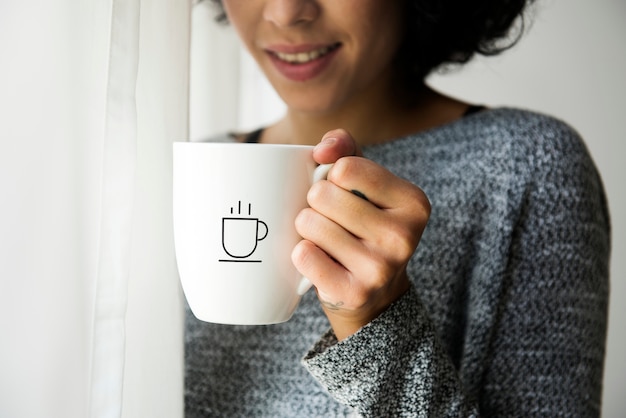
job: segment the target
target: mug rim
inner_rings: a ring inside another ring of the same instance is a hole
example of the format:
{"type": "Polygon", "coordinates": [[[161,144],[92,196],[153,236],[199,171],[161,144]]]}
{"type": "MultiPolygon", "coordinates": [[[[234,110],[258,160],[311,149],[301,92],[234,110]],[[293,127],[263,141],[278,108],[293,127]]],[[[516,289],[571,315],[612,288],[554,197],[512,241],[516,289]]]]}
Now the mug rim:
{"type": "Polygon", "coordinates": [[[290,144],[267,144],[251,143],[229,142],[216,142],[204,141],[200,142],[196,141],[173,141],[173,146],[178,148],[185,147],[229,147],[236,146],[249,148],[262,147],[265,149],[271,148],[278,149],[312,149],[316,146],[312,145],[290,144]]]}

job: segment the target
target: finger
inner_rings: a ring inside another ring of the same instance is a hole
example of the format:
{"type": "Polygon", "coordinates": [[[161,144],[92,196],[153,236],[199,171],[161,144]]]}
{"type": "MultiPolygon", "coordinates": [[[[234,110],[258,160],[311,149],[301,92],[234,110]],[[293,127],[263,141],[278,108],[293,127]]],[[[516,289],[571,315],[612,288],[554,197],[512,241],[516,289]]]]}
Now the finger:
{"type": "Polygon", "coordinates": [[[333,163],[342,157],[349,156],[362,155],[362,154],[356,142],[348,132],[342,129],[337,129],[328,132],[323,136],[321,142],[314,148],[313,155],[315,161],[320,164],[329,164],[333,163]]]}
{"type": "MultiPolygon", "coordinates": [[[[370,160],[358,157],[345,157],[337,161],[329,172],[327,179],[338,186],[355,194],[363,196],[377,207],[384,209],[400,209],[405,207],[412,210],[417,206],[422,206],[430,212],[430,204],[424,192],[416,186],[408,181],[398,177],[383,167],[370,160]]],[[[332,201],[326,203],[332,204],[332,201]]]]}
{"type": "MultiPolygon", "coordinates": [[[[400,253],[406,258],[398,259],[398,243],[389,238],[393,236],[383,232],[382,239],[388,239],[387,245],[378,239],[375,244],[382,244],[383,248],[376,248],[376,246],[356,237],[344,228],[311,208],[301,211],[296,220],[296,229],[301,236],[325,254],[328,259],[317,259],[321,264],[322,271],[328,271],[329,261],[332,261],[344,269],[339,277],[346,280],[358,276],[360,284],[355,284],[359,289],[380,288],[389,278],[394,276],[394,271],[401,265],[405,263],[410,254],[406,256],[406,251],[400,253]]],[[[411,254],[415,249],[411,247],[411,254]]]]}
{"type": "Polygon", "coordinates": [[[311,188],[307,196],[310,207],[363,241],[363,245],[371,251],[384,257],[393,263],[401,263],[415,251],[430,214],[430,203],[421,189],[407,181],[397,177],[382,167],[366,159],[349,157],[338,161],[329,173],[328,180],[315,183],[311,188]],[[365,196],[367,200],[359,197],[354,190],[365,196]]]}
{"type": "Polygon", "coordinates": [[[386,270],[367,267],[373,263],[365,263],[370,260],[361,254],[352,254],[350,260],[356,270],[352,270],[332,257],[315,243],[309,240],[304,239],[297,244],[292,252],[292,261],[294,265],[303,276],[308,278],[316,288],[319,296],[323,302],[334,303],[341,302],[344,309],[359,309],[368,303],[369,295],[377,290],[389,285],[390,272],[386,270]]]}
{"type": "Polygon", "coordinates": [[[321,181],[314,184],[310,189],[307,198],[310,207],[325,217],[331,220],[358,238],[363,239],[367,239],[371,238],[371,225],[375,224],[381,210],[367,200],[361,197],[353,191],[349,191],[329,181],[321,181]]]}
{"type": "Polygon", "coordinates": [[[349,289],[350,283],[350,273],[340,264],[327,255],[328,254],[318,247],[313,242],[306,240],[301,240],[294,248],[292,252],[292,262],[299,272],[305,277],[307,277],[316,288],[321,299],[329,301],[337,299],[336,295],[341,295],[349,289]]]}
{"type": "Polygon", "coordinates": [[[300,273],[309,279],[318,291],[320,298],[323,302],[335,303],[341,301],[346,309],[358,309],[368,304],[371,294],[393,285],[394,279],[397,275],[397,266],[391,265],[383,258],[371,252],[357,239],[351,236],[331,221],[317,214],[322,222],[313,224],[309,227],[299,228],[300,233],[307,237],[298,243],[292,253],[292,261],[300,273]],[[325,220],[329,225],[322,226],[325,220]]]}
{"type": "Polygon", "coordinates": [[[356,257],[360,257],[364,251],[364,247],[360,240],[344,228],[311,208],[307,208],[300,212],[295,221],[296,230],[303,239],[311,241],[331,258],[345,267],[349,265],[356,257]]]}
{"type": "MultiPolygon", "coordinates": [[[[309,193],[309,201],[312,211],[348,232],[350,236],[358,239],[359,245],[354,245],[350,250],[350,257],[333,254],[348,270],[355,272],[370,259],[376,265],[376,257],[387,260],[387,264],[396,267],[404,263],[413,253],[418,243],[427,219],[422,220],[419,216],[414,220],[415,213],[404,212],[400,209],[381,209],[346,190],[328,181],[315,183],[309,193]],[[357,251],[364,255],[360,261],[355,255],[357,251]]],[[[328,239],[328,232],[320,231],[312,231],[310,239],[325,248],[318,240],[328,239]],[[319,232],[319,237],[314,233],[319,232]]],[[[332,246],[330,250],[342,247],[335,246],[336,238],[332,237],[328,245],[332,246]]]]}

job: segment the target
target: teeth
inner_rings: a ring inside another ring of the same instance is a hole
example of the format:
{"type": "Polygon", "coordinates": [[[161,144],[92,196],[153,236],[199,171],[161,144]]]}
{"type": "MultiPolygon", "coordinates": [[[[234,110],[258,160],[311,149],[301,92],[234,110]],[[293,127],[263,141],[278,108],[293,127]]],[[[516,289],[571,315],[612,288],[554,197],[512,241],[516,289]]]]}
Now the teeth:
{"type": "Polygon", "coordinates": [[[276,52],[275,55],[282,60],[289,63],[300,64],[306,63],[316,59],[330,52],[333,48],[328,47],[324,47],[317,50],[307,52],[293,53],[295,54],[289,53],[276,52]]]}

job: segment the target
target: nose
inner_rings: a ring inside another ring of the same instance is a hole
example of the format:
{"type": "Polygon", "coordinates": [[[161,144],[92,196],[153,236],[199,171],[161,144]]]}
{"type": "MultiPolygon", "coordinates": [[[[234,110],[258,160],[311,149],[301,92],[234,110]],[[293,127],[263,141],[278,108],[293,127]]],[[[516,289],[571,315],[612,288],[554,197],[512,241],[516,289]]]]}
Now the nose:
{"type": "Polygon", "coordinates": [[[279,27],[287,27],[296,25],[309,23],[315,20],[318,16],[320,12],[319,5],[316,0],[268,0],[263,11],[263,18],[268,21],[279,27]]]}

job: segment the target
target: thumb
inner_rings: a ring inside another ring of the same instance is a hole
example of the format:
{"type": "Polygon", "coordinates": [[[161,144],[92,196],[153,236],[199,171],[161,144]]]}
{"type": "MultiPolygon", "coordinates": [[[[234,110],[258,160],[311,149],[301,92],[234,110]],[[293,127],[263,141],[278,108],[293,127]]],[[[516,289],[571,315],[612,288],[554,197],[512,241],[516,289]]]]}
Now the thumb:
{"type": "Polygon", "coordinates": [[[356,142],[353,138],[350,133],[343,129],[336,129],[328,132],[323,136],[321,142],[314,147],[313,156],[314,160],[320,164],[330,164],[335,162],[339,159],[346,156],[361,156],[362,154],[356,142]]]}

